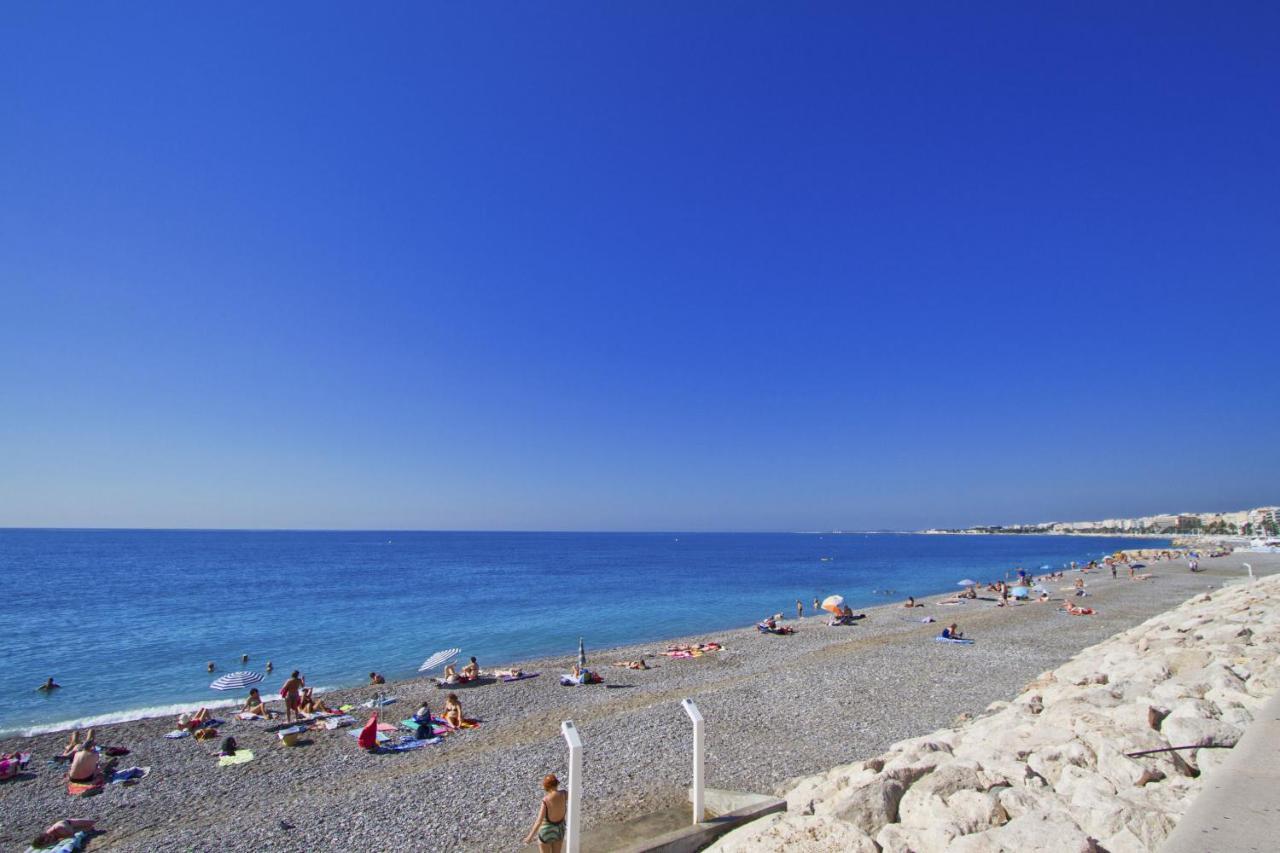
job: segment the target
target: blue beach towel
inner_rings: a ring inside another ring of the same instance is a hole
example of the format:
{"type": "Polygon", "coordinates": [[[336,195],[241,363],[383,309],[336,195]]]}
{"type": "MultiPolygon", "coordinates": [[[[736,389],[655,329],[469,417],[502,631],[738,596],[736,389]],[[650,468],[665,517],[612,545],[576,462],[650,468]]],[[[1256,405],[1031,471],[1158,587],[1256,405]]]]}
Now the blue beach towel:
{"type": "Polygon", "coordinates": [[[133,767],[113,772],[110,782],[113,784],[119,784],[142,779],[149,775],[150,771],[150,767],[133,767]]]}
{"type": "Polygon", "coordinates": [[[955,644],[973,644],[975,641],[971,639],[947,637],[939,635],[934,638],[936,642],[955,644]]]}
{"type": "Polygon", "coordinates": [[[392,743],[383,744],[380,748],[385,751],[393,751],[393,752],[414,750],[429,745],[439,744],[443,741],[442,737],[437,736],[429,739],[418,739],[411,737],[404,737],[392,743]]]}

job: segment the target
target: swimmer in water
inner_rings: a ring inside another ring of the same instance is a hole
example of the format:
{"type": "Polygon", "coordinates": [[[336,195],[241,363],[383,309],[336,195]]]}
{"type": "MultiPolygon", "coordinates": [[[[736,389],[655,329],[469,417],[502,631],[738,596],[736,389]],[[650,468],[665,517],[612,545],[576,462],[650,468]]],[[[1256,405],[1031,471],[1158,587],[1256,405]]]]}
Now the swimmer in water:
{"type": "Polygon", "coordinates": [[[242,654],[241,659],[242,664],[248,663],[249,659],[249,655],[247,654],[242,654]]]}
{"type": "Polygon", "coordinates": [[[268,674],[272,672],[274,667],[272,661],[266,661],[265,669],[268,674]]]}
{"type": "Polygon", "coordinates": [[[43,692],[51,692],[52,690],[59,689],[60,685],[54,682],[53,677],[49,677],[44,684],[40,686],[37,690],[43,692]]]}
{"type": "Polygon", "coordinates": [[[213,661],[209,661],[207,664],[207,672],[215,672],[215,665],[213,661]]]}

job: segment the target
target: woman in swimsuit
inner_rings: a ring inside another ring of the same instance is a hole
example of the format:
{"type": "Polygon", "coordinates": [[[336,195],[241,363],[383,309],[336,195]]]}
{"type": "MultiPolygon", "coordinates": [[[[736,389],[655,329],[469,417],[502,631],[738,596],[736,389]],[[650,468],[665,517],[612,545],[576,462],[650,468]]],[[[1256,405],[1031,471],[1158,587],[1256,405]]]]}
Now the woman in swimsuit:
{"type": "Polygon", "coordinates": [[[242,710],[243,712],[253,714],[264,717],[269,717],[270,713],[262,699],[259,691],[257,687],[249,689],[251,690],[242,710]]]}
{"type": "Polygon", "coordinates": [[[94,829],[95,821],[88,819],[62,819],[48,827],[33,840],[31,846],[37,848],[49,847],[62,840],[72,838],[77,832],[82,831],[88,832],[94,829]]]}
{"type": "Polygon", "coordinates": [[[459,698],[456,693],[449,693],[446,699],[443,713],[443,717],[446,723],[456,729],[461,728],[463,723],[462,710],[459,698]]]}
{"type": "Polygon", "coordinates": [[[472,656],[469,661],[464,667],[462,671],[462,677],[466,680],[473,680],[478,678],[480,674],[480,669],[478,665],[476,657],[472,656]]]}
{"type": "Polygon", "coordinates": [[[448,664],[445,668],[441,681],[445,684],[456,684],[460,682],[460,679],[456,669],[452,664],[448,664]]]}
{"type": "Polygon", "coordinates": [[[565,821],[567,814],[567,793],[559,788],[559,781],[554,774],[548,774],[542,781],[542,787],[546,793],[542,799],[532,828],[524,839],[525,844],[532,843],[536,837],[541,853],[561,853],[565,831],[565,821]]]}
{"type": "Polygon", "coordinates": [[[305,684],[304,680],[301,676],[299,671],[295,670],[281,688],[281,696],[285,700],[286,710],[286,722],[291,722],[298,715],[300,703],[300,693],[305,684]]]}

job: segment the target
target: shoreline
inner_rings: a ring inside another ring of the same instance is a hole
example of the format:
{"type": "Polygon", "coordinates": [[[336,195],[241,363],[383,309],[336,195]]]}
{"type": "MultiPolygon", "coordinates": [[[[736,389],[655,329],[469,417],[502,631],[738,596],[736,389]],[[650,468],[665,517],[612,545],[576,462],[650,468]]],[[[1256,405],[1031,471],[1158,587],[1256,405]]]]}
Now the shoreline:
{"type": "MultiPolygon", "coordinates": [[[[204,696],[194,696],[186,701],[180,698],[164,699],[152,704],[109,710],[51,722],[0,728],[0,740],[33,737],[92,727],[98,727],[175,717],[182,711],[197,707],[224,708],[239,704],[236,699],[210,698],[207,690],[204,696]]],[[[722,627],[705,626],[688,633],[667,634],[589,650],[589,654],[620,654],[655,645],[683,643],[740,629],[740,622],[722,627]]],[[[501,666],[531,669],[547,662],[561,660],[564,656],[557,654],[502,660],[501,666]]],[[[1109,534],[1060,534],[1083,538],[1121,539],[1125,538],[1154,539],[1169,542],[1168,550],[1177,550],[1166,534],[1113,535],[1109,534]]],[[[317,686],[316,695],[333,695],[359,690],[369,686],[363,680],[351,683],[317,686]]],[[[909,593],[893,590],[894,596],[884,596],[884,602],[862,604],[862,608],[869,610],[893,606],[909,593]]],[[[948,595],[946,589],[918,594],[920,602],[948,595]]],[[[389,681],[387,686],[419,683],[422,676],[413,676],[389,681]]],[[[972,534],[949,532],[908,531],[908,535],[948,535],[967,536],[972,534]]],[[[284,681],[286,674],[278,670],[264,681],[262,685],[284,681]]],[[[794,622],[794,611],[784,608],[782,615],[786,623],[794,622]]],[[[1004,579],[1010,579],[1013,569],[1002,569],[1004,579]]],[[[857,532],[846,532],[821,535],[853,535],[857,532]]],[[[811,602],[805,600],[806,612],[811,608],[811,602]]],[[[273,695],[274,691],[264,688],[267,695],[273,695]]],[[[485,662],[486,668],[492,668],[491,662],[485,662]]],[[[828,617],[824,612],[820,618],[824,620],[828,617]]],[[[1000,579],[992,573],[991,580],[1000,579]]],[[[811,612],[804,620],[812,618],[811,612]]],[[[896,532],[888,535],[904,535],[896,532]]]]}
{"type": "MultiPolygon", "coordinates": [[[[766,792],[791,779],[873,754],[898,740],[926,733],[1016,694],[1028,680],[1088,647],[1239,573],[1239,558],[1202,559],[1203,574],[1190,575],[1183,560],[1155,563],[1156,581],[1135,584],[1100,572],[1086,577],[1099,617],[1073,618],[1055,613],[1050,605],[1027,604],[1005,609],[983,600],[947,608],[934,596],[910,618],[899,601],[866,610],[868,618],[850,627],[826,628],[823,617],[806,617],[793,637],[762,636],[749,627],[685,637],[681,641],[721,641],[726,651],[690,660],[658,659],[656,668],[640,672],[610,668],[609,661],[652,654],[671,640],[589,651],[589,666],[605,674],[606,684],[566,689],[554,683],[573,655],[537,659],[524,668],[542,670],[539,679],[458,689],[467,713],[483,719],[482,729],[448,736],[443,744],[404,754],[366,755],[342,732],[319,732],[308,747],[290,750],[277,747],[272,725],[234,722],[224,729],[258,757],[237,768],[214,769],[209,745],[161,739],[172,717],[102,726],[99,741],[124,744],[134,751],[127,762],[154,767],[152,776],[134,788],[115,788],[81,804],[68,799],[57,781],[59,769],[43,764],[29,780],[0,787],[0,809],[10,815],[0,841],[16,843],[69,808],[100,819],[106,834],[93,841],[94,849],[145,850],[164,845],[224,849],[335,850],[384,845],[393,837],[421,837],[454,849],[515,849],[536,804],[536,781],[546,772],[563,773],[564,751],[558,732],[560,720],[573,719],[584,736],[589,794],[584,803],[584,827],[608,824],[679,804],[687,784],[688,730],[678,700],[693,696],[707,717],[708,785],[766,792]],[[939,627],[915,621],[924,615],[959,623],[978,645],[954,648],[931,642],[939,627]],[[193,785],[203,792],[200,804],[189,801],[193,785]]],[[[380,689],[402,698],[388,719],[425,697],[438,709],[446,692],[415,678],[373,688],[334,690],[331,701],[364,701],[380,689]]],[[[33,751],[42,763],[66,738],[49,733],[29,738],[0,738],[0,749],[33,751]]],[[[1280,558],[1254,559],[1255,571],[1280,572],[1280,558]]]]}

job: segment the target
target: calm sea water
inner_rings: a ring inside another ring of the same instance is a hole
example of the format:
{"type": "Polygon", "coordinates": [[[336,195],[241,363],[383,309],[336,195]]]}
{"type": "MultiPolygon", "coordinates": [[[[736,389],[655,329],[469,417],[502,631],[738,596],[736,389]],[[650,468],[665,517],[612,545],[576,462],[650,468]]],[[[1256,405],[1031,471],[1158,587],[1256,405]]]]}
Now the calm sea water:
{"type": "Polygon", "coordinates": [[[0,530],[0,572],[6,602],[0,620],[0,733],[155,714],[226,697],[209,690],[205,662],[215,660],[220,673],[240,669],[240,654],[250,654],[249,669],[276,664],[263,692],[274,692],[291,669],[300,668],[313,686],[361,684],[372,669],[393,677],[411,676],[428,653],[457,645],[487,666],[548,654],[574,654],[581,634],[589,649],[751,624],[770,612],[794,613],[794,602],[840,592],[857,607],[953,589],[960,578],[994,579],[1017,567],[1059,566],[1134,546],[1134,539],[853,534],[649,534],[0,530]],[[47,696],[34,689],[51,674],[64,688],[47,696]]]}

